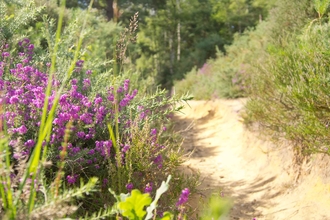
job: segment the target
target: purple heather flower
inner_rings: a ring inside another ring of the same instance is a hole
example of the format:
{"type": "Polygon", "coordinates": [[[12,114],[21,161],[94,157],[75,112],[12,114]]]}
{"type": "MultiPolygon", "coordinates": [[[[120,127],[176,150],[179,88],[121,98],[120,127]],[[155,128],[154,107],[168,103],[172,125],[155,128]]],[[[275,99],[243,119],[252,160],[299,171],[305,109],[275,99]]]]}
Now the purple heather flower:
{"type": "Polygon", "coordinates": [[[90,79],[87,78],[83,80],[83,89],[86,89],[90,87],[91,85],[90,79]]]}
{"type": "Polygon", "coordinates": [[[78,60],[76,63],[77,68],[78,67],[82,67],[84,62],[84,60],[78,60]]]}
{"type": "Polygon", "coordinates": [[[137,89],[134,89],[132,93],[132,97],[135,97],[137,95],[138,91],[137,89]]]}
{"type": "Polygon", "coordinates": [[[105,178],[103,180],[103,186],[106,186],[108,184],[108,180],[109,179],[105,178]]]}
{"type": "Polygon", "coordinates": [[[94,148],[93,150],[92,148],[88,153],[89,155],[93,155],[95,152],[94,148]]]}
{"type": "Polygon", "coordinates": [[[122,99],[119,104],[122,108],[123,107],[127,106],[130,100],[126,97],[122,99]]]}
{"type": "Polygon", "coordinates": [[[23,43],[28,44],[30,43],[30,40],[28,38],[24,38],[23,41],[23,43]]]}
{"type": "Polygon", "coordinates": [[[159,168],[162,168],[162,164],[163,160],[162,155],[158,155],[153,161],[154,163],[158,165],[159,168]]]}
{"type": "Polygon", "coordinates": [[[19,102],[19,100],[18,95],[13,95],[15,96],[10,97],[9,102],[11,104],[15,104],[19,102]]]}
{"type": "Polygon", "coordinates": [[[2,55],[3,57],[7,57],[11,54],[8,52],[3,52],[2,55]]]}
{"type": "Polygon", "coordinates": [[[71,185],[75,184],[76,181],[78,177],[78,175],[76,174],[72,175],[68,175],[66,179],[67,179],[68,184],[71,185]]]}
{"type": "Polygon", "coordinates": [[[119,93],[123,92],[123,87],[120,86],[117,90],[117,93],[119,93]]]}
{"type": "Polygon", "coordinates": [[[131,192],[133,188],[133,183],[128,183],[126,186],[126,189],[129,191],[127,192],[131,192]]]}
{"type": "Polygon", "coordinates": [[[72,79],[71,84],[72,85],[76,85],[78,81],[77,79],[72,79]]]}
{"type": "Polygon", "coordinates": [[[93,138],[93,135],[89,134],[86,134],[85,139],[86,140],[93,138]]]}
{"type": "Polygon", "coordinates": [[[143,192],[148,193],[150,194],[151,193],[153,184],[152,183],[148,183],[145,188],[145,191],[143,192]]]}
{"type": "Polygon", "coordinates": [[[31,139],[30,139],[24,143],[24,147],[25,146],[29,148],[31,148],[35,146],[35,141],[31,139]]]}
{"type": "Polygon", "coordinates": [[[129,87],[130,80],[128,79],[127,78],[124,82],[124,88],[123,86],[124,90],[124,91],[128,91],[129,87]]]}
{"type": "Polygon", "coordinates": [[[33,50],[34,49],[34,45],[33,44],[29,44],[28,46],[28,50],[33,50]]]}
{"type": "Polygon", "coordinates": [[[14,147],[17,145],[18,141],[16,140],[12,140],[9,142],[9,146],[14,147]]]}
{"type": "Polygon", "coordinates": [[[186,189],[182,190],[182,192],[178,201],[176,204],[177,208],[178,207],[182,205],[188,201],[188,199],[190,192],[188,188],[184,188],[186,189]]]}
{"type": "Polygon", "coordinates": [[[157,135],[157,129],[155,128],[153,129],[151,129],[151,133],[149,133],[153,136],[157,135]]]}
{"type": "Polygon", "coordinates": [[[130,149],[130,146],[129,145],[125,145],[122,149],[122,152],[125,153],[130,149]]]}
{"type": "Polygon", "coordinates": [[[22,135],[26,133],[28,130],[25,125],[23,125],[16,129],[17,132],[22,135]]]}
{"type": "Polygon", "coordinates": [[[77,134],[78,138],[83,139],[84,139],[86,135],[85,134],[83,131],[81,131],[77,132],[77,134]]]}
{"type": "Polygon", "coordinates": [[[146,116],[146,113],[145,112],[141,112],[139,116],[142,121],[146,116]]]}
{"type": "Polygon", "coordinates": [[[101,97],[96,97],[94,101],[94,102],[96,105],[102,103],[102,101],[103,101],[101,97]]]}
{"type": "Polygon", "coordinates": [[[92,74],[92,70],[87,70],[86,73],[86,75],[88,75],[92,74]]]}
{"type": "Polygon", "coordinates": [[[107,99],[112,102],[113,100],[114,102],[114,94],[110,93],[109,92],[109,97],[108,95],[107,99]]]}
{"type": "Polygon", "coordinates": [[[92,103],[89,101],[87,97],[84,97],[81,101],[81,102],[84,106],[88,108],[91,107],[92,103]]]}
{"type": "Polygon", "coordinates": [[[91,124],[93,123],[93,119],[92,116],[94,116],[90,113],[84,113],[80,116],[80,120],[81,120],[86,124],[91,124]]]}

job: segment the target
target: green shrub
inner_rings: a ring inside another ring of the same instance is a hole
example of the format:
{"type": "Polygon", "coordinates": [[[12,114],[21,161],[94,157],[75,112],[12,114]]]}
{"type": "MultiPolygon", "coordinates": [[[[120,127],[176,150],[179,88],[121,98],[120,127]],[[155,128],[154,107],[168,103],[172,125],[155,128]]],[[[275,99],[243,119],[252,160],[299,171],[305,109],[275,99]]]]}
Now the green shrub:
{"type": "Polygon", "coordinates": [[[307,154],[316,152],[329,153],[328,147],[330,143],[328,139],[329,133],[328,127],[330,114],[328,101],[329,97],[329,73],[330,69],[328,65],[330,57],[328,52],[330,48],[329,41],[330,37],[329,33],[330,27],[328,23],[320,24],[307,24],[303,33],[286,41],[285,47],[269,47],[269,54],[267,63],[261,67],[254,77],[252,96],[247,105],[249,115],[253,121],[258,121],[264,126],[274,131],[276,136],[280,137],[284,137],[295,142],[300,151],[307,154]]]}
{"type": "MultiPolygon", "coordinates": [[[[44,14],[43,19],[43,35],[33,37],[37,39],[47,38],[48,46],[43,49],[41,44],[35,45],[27,38],[10,39],[14,36],[21,36],[13,30],[8,39],[4,37],[0,47],[0,69],[1,77],[0,81],[2,109],[0,170],[2,174],[0,188],[2,212],[0,217],[13,219],[18,218],[52,218],[89,216],[92,212],[98,212],[95,218],[110,216],[115,199],[106,189],[111,188],[117,193],[129,191],[134,187],[153,196],[165,177],[172,174],[175,180],[170,193],[165,198],[167,202],[159,201],[158,211],[170,209],[177,214],[181,211],[175,208],[175,203],[189,179],[175,173],[176,169],[182,162],[180,152],[180,140],[174,140],[172,131],[166,128],[171,114],[179,108],[178,103],[185,100],[174,97],[168,97],[165,90],[157,90],[150,94],[139,94],[133,83],[123,78],[129,74],[121,67],[114,75],[112,70],[98,68],[92,69],[102,60],[106,59],[104,54],[94,57],[92,52],[89,58],[85,53],[88,49],[84,39],[90,40],[96,38],[92,34],[88,12],[76,11],[64,27],[63,36],[61,33],[65,10],[63,6],[58,20],[50,19],[44,14]],[[83,184],[83,180],[88,180],[87,184],[83,184]]],[[[16,24],[0,20],[0,25],[11,30],[16,24]]],[[[123,57],[127,48],[120,48],[123,57]]],[[[139,85],[139,76],[133,82],[139,85]]],[[[26,10],[25,5],[18,14],[26,10]]]]}

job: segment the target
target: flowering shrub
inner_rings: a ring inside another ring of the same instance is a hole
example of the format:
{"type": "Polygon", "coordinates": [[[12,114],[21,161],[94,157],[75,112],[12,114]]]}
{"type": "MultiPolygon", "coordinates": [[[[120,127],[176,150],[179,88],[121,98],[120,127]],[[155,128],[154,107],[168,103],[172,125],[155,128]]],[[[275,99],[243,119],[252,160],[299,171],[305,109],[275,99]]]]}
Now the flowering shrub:
{"type": "MultiPolygon", "coordinates": [[[[173,146],[169,143],[164,141],[163,134],[167,132],[162,122],[175,108],[167,108],[175,105],[175,100],[167,98],[164,92],[160,91],[151,97],[146,97],[139,100],[136,99],[138,91],[131,88],[129,79],[112,84],[103,92],[91,97],[92,85],[92,71],[84,69],[83,60],[76,61],[76,66],[69,83],[61,94],[52,125],[52,132],[48,140],[44,140],[44,146],[49,145],[49,159],[55,163],[60,160],[65,160],[66,165],[64,169],[66,184],[70,187],[75,186],[80,178],[88,179],[95,176],[101,179],[103,189],[110,187],[118,192],[130,191],[134,188],[138,188],[151,195],[155,193],[154,187],[158,187],[161,180],[172,172],[178,163],[179,157],[173,157],[173,146]],[[68,139],[65,135],[70,123],[68,139]],[[60,156],[65,153],[66,157],[60,156]]],[[[1,46],[0,77],[1,102],[4,107],[4,112],[2,116],[6,124],[7,131],[10,136],[9,144],[13,153],[12,159],[17,163],[30,157],[37,141],[43,105],[46,97],[45,92],[48,81],[48,72],[50,64],[46,64],[45,70],[41,71],[32,65],[34,46],[27,38],[18,43],[18,53],[10,54],[8,45],[1,46]]],[[[55,78],[52,82],[52,92],[48,99],[48,111],[52,107],[55,96],[62,82],[55,78]]],[[[92,197],[93,203],[97,206],[111,205],[112,201],[109,196],[100,193],[97,201],[92,197]]],[[[54,179],[57,167],[45,173],[48,180],[54,179]]],[[[173,193],[173,200],[180,192],[173,193]]]]}

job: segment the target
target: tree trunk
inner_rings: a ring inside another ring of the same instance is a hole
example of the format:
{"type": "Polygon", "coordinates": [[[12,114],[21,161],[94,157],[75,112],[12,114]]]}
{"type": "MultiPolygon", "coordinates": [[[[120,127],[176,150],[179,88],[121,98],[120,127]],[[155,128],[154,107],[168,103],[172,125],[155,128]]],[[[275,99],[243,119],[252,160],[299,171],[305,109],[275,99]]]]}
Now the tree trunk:
{"type": "Polygon", "coordinates": [[[106,16],[108,20],[109,21],[114,18],[114,7],[113,9],[114,0],[107,0],[107,4],[105,10],[106,12],[106,16]]]}
{"type": "MultiPolygon", "coordinates": [[[[177,46],[177,61],[180,61],[181,47],[181,26],[180,17],[178,22],[177,29],[177,38],[178,42],[176,43],[178,43],[177,46]]],[[[180,5],[180,0],[177,0],[176,4],[177,2],[177,6],[179,14],[181,12],[180,5]]]]}

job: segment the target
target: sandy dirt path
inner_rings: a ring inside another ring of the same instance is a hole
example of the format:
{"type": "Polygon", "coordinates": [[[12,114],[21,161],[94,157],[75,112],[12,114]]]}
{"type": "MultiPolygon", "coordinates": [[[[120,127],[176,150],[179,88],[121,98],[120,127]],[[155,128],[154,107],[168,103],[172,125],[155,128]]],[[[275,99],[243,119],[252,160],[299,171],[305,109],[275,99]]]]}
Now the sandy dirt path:
{"type": "Polygon", "coordinates": [[[200,173],[201,181],[198,194],[190,200],[190,205],[198,210],[209,196],[213,193],[233,199],[234,203],[229,219],[262,219],[277,220],[288,219],[299,220],[304,219],[315,220],[330,219],[330,172],[329,159],[321,155],[316,156],[304,162],[300,171],[294,165],[293,153],[290,146],[276,146],[267,141],[259,139],[257,134],[247,130],[243,125],[240,114],[243,110],[245,99],[232,100],[193,101],[175,116],[178,131],[181,131],[185,139],[183,145],[184,150],[187,155],[187,160],[183,166],[184,173],[200,173]]]}

